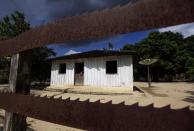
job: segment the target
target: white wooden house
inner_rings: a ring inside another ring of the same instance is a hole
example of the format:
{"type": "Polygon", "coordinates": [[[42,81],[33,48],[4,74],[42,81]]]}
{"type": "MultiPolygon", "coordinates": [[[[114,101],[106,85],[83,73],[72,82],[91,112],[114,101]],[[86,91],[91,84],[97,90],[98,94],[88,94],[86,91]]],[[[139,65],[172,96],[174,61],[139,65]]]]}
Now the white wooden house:
{"type": "Polygon", "coordinates": [[[133,70],[132,55],[135,53],[132,51],[125,51],[99,50],[96,50],[92,51],[63,56],[52,59],[51,80],[51,86],[56,86],[77,85],[81,85],[95,87],[106,87],[104,88],[111,87],[126,87],[132,89],[133,89],[133,70]]]}

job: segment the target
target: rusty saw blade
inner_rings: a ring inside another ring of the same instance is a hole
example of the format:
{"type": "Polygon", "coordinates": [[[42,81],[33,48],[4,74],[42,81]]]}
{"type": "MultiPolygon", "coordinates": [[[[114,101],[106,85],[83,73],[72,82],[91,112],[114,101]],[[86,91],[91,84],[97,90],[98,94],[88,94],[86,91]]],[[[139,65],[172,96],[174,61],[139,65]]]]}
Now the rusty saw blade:
{"type": "Polygon", "coordinates": [[[12,39],[4,41],[0,41],[0,55],[8,55],[19,52],[38,47],[47,45],[53,43],[63,43],[69,41],[82,40],[87,39],[100,38],[135,31],[139,31],[169,26],[179,24],[186,23],[194,21],[194,4],[193,0],[139,0],[139,1],[116,7],[117,8],[107,9],[103,11],[97,11],[76,16],[71,17],[67,17],[63,19],[38,27],[36,27],[12,39]]]}
{"type": "Polygon", "coordinates": [[[189,110],[189,108],[186,108],[177,110],[173,110],[168,106],[161,108],[154,108],[152,104],[148,106],[144,107],[140,107],[136,104],[128,106],[124,105],[124,103],[118,104],[112,104],[112,101],[105,103],[100,103],[100,101],[93,102],[89,102],[89,100],[84,101],[74,100],[70,100],[70,98],[63,100],[60,98],[57,99],[45,97],[35,96],[16,94],[1,92],[0,95],[0,107],[7,111],[38,119],[54,123],[72,127],[82,129],[88,130],[109,131],[123,131],[127,130],[134,131],[170,131],[174,130],[179,131],[185,131],[187,130],[192,131],[194,128],[194,112],[189,110]]]}

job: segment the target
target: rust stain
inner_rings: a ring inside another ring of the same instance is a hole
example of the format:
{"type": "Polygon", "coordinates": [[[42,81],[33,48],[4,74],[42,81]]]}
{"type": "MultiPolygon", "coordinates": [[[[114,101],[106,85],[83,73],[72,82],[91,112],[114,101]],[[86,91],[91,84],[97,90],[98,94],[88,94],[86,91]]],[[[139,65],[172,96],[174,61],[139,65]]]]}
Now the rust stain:
{"type": "Polygon", "coordinates": [[[60,98],[57,99],[45,97],[34,96],[1,92],[0,95],[0,107],[8,111],[20,114],[26,116],[50,122],[63,125],[91,131],[128,131],[126,130],[135,131],[194,131],[194,112],[189,110],[189,108],[174,110],[170,109],[170,105],[162,108],[154,108],[152,104],[148,106],[144,107],[139,107],[138,103],[127,107],[124,103],[114,105],[111,101],[107,103],[100,103],[100,101],[93,102],[89,102],[89,100],[83,101],[85,102],[80,102],[79,99],[75,100],[70,100],[70,98],[63,100],[60,98]]]}
{"type": "Polygon", "coordinates": [[[0,55],[8,55],[23,51],[34,48],[46,45],[53,43],[63,43],[68,41],[98,38],[120,34],[129,32],[138,31],[169,26],[179,24],[190,22],[194,22],[194,4],[193,0],[139,0],[139,1],[129,4],[111,9],[107,9],[103,11],[97,11],[90,13],[86,13],[78,16],[68,17],[65,18],[52,23],[49,23],[45,25],[31,29],[31,30],[24,33],[15,38],[4,41],[0,41],[0,55]]]}

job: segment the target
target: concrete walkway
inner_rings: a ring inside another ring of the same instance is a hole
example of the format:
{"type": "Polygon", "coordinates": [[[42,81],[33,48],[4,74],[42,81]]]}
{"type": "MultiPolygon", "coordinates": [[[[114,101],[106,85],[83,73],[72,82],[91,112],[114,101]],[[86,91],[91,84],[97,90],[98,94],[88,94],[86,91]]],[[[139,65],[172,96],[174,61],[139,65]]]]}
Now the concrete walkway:
{"type": "Polygon", "coordinates": [[[46,91],[55,91],[67,93],[81,94],[85,94],[100,95],[130,95],[137,94],[137,92],[135,91],[133,91],[129,88],[122,88],[118,87],[110,88],[111,87],[103,88],[98,87],[82,86],[62,86],[64,87],[58,86],[50,86],[46,88],[46,91]]]}

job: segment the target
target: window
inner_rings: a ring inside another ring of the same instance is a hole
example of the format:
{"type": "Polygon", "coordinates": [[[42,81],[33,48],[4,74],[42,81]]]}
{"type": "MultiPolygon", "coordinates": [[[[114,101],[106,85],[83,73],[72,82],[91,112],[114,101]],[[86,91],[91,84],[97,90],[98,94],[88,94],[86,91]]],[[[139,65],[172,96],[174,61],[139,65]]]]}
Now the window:
{"type": "Polygon", "coordinates": [[[65,74],[66,72],[66,64],[60,64],[59,67],[59,74],[65,74]]]}
{"type": "Polygon", "coordinates": [[[106,74],[117,74],[117,61],[106,61],[106,74]]]}

